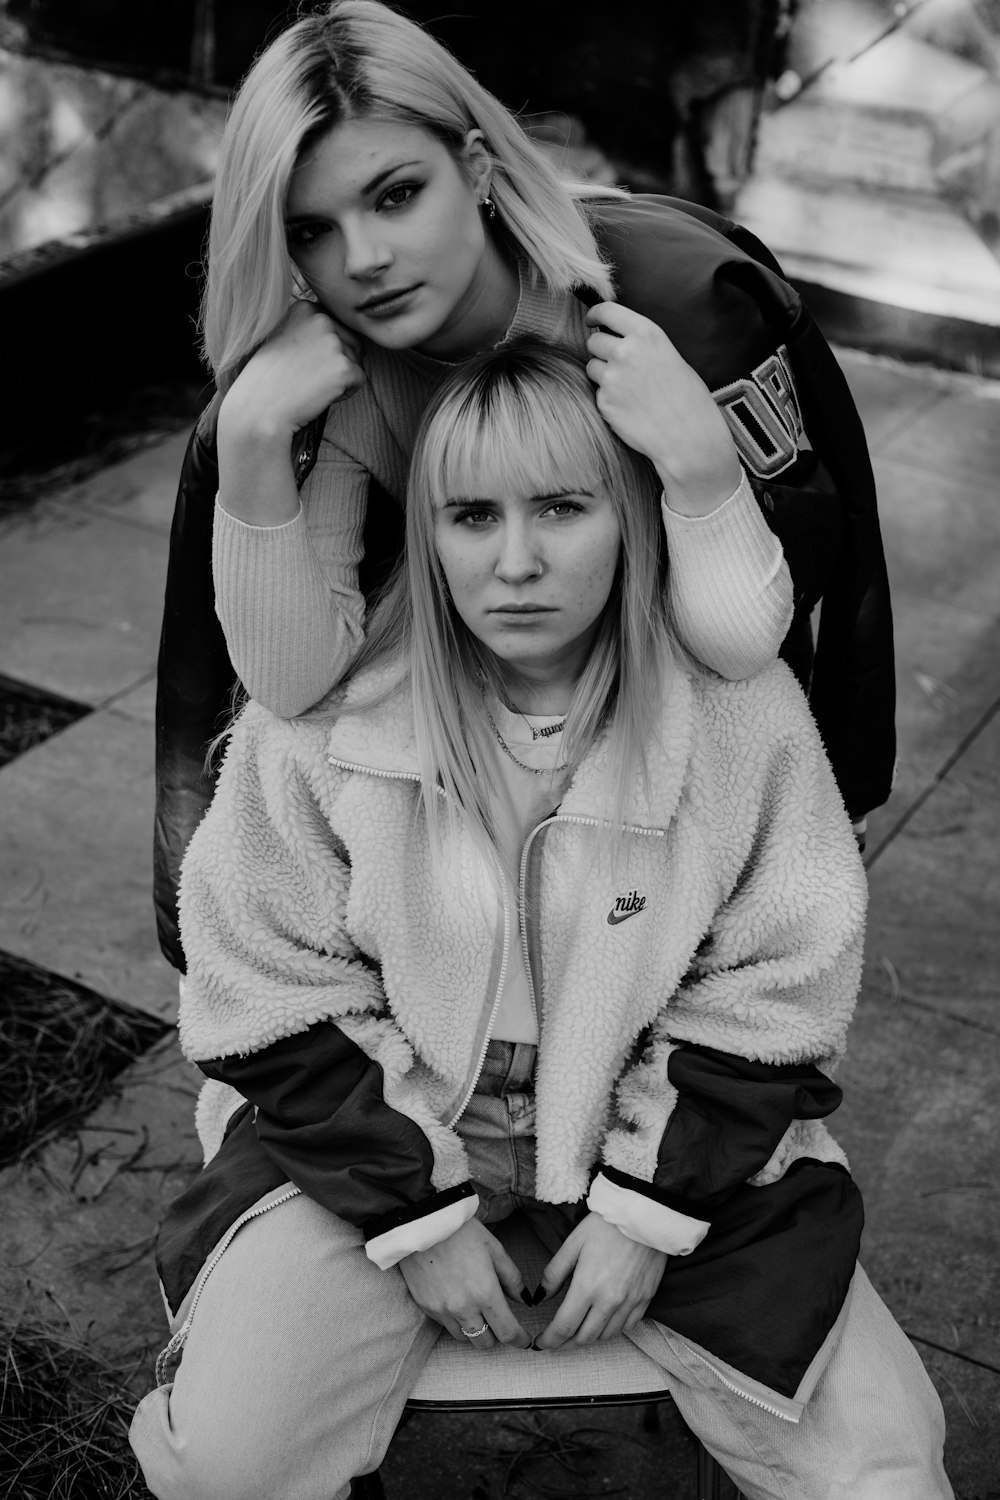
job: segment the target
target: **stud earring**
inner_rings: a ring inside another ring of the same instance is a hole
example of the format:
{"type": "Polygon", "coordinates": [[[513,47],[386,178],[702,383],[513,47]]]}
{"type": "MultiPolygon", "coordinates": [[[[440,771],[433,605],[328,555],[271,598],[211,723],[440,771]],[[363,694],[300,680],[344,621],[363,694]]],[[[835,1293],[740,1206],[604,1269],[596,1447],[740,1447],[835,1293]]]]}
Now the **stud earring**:
{"type": "Polygon", "coordinates": [[[482,201],[481,205],[486,211],[487,218],[491,222],[496,218],[496,206],[488,195],[482,201]]]}

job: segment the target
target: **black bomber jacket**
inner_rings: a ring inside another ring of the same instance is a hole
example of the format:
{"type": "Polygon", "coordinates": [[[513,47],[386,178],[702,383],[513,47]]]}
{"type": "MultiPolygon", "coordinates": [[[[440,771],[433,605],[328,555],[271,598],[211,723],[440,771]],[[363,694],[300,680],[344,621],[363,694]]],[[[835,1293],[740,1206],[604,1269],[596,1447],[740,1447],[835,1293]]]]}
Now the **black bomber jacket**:
{"type": "MultiPolygon", "coordinates": [[[[670,198],[638,194],[631,199],[596,202],[591,208],[597,239],[614,268],[618,301],[658,323],[710,389],[724,412],[765,518],[782,543],[793,581],[795,614],[781,651],[807,693],[848,810],[856,818],[884,802],[890,792],[895,759],[895,690],[891,610],[872,471],[861,422],[842,372],[820,330],[768,251],[751,233],[708,210],[670,198]],[[814,642],[811,616],[819,603],[819,623],[814,642]]],[[[183,853],[212,796],[215,775],[205,765],[207,744],[225,724],[239,687],[215,610],[211,540],[218,471],[215,440],[218,395],[200,417],[185,454],[171,533],[163,623],[158,657],[154,895],[161,948],[172,964],[185,969],[177,922],[176,890],[183,853]]],[[[390,497],[371,483],[361,587],[370,598],[402,545],[402,496],[390,497]]],[[[295,476],[300,486],[314,465],[326,413],[298,434],[295,476]]]]}

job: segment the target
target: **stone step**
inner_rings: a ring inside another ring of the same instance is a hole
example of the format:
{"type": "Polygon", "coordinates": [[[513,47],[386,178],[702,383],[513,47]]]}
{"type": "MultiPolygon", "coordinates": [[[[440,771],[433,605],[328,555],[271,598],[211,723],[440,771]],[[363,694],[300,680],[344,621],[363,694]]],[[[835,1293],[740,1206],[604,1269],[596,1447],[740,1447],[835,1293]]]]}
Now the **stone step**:
{"type": "Polygon", "coordinates": [[[955,105],[989,74],[982,66],[959,57],[902,29],[886,36],[853,61],[837,62],[825,69],[802,97],[835,101],[873,112],[910,112],[929,117],[938,117],[955,105]]]}
{"type": "Polygon", "coordinates": [[[826,182],[840,181],[926,194],[936,190],[935,164],[959,143],[969,144],[969,101],[980,97],[986,101],[972,125],[972,134],[985,130],[996,118],[989,74],[984,68],[956,57],[902,31],[888,36],[852,63],[832,65],[798,97],[762,118],[754,170],[760,175],[826,182]]]}
{"type": "Polygon", "coordinates": [[[877,113],[840,101],[814,100],[806,97],[793,108],[788,107],[762,119],[755,158],[755,173],[762,177],[780,177],[807,181],[844,182],[916,192],[934,192],[935,180],[932,164],[935,140],[933,122],[915,112],[882,111],[877,113]]]}
{"type": "Polygon", "coordinates": [[[828,185],[791,182],[772,177],[752,179],[740,193],[733,215],[770,245],[791,280],[809,282],[890,306],[1000,329],[1000,265],[956,207],[934,195],[867,191],[847,185],[833,190],[828,185]]]}

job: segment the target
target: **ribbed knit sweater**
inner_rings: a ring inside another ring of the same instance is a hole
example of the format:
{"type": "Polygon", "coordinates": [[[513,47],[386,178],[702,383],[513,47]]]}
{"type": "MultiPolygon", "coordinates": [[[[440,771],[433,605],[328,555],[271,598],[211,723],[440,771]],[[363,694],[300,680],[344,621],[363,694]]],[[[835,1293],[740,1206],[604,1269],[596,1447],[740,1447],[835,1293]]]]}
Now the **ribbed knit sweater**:
{"type": "MultiPolygon", "coordinates": [[[[313,705],[344,675],[361,642],[365,605],[357,584],[370,477],[403,503],[410,457],[421,417],[434,389],[452,367],[412,351],[389,351],[364,340],[360,359],[367,379],[331,406],[315,467],[302,487],[299,513],[284,525],[249,525],[216,505],[213,552],[216,604],[233,663],[250,696],[284,718],[295,716],[313,705]]],[[[789,625],[792,605],[791,581],[779,542],[766,525],[745,477],[735,494],[708,516],[689,518],[663,507],[670,557],[671,611],[678,637],[695,658],[723,676],[734,680],[752,675],[773,659],[789,625]]],[[[527,334],[567,347],[586,359],[585,307],[572,294],[556,294],[522,283],[519,304],[506,338],[527,334]]]]}

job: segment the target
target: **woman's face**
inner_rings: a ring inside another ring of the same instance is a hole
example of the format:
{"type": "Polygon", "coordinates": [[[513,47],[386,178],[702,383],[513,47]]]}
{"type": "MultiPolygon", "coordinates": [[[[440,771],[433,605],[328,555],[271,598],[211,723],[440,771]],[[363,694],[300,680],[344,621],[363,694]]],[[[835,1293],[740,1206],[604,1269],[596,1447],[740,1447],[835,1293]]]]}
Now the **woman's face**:
{"type": "Polygon", "coordinates": [[[468,354],[502,336],[516,305],[516,274],[506,265],[484,228],[480,202],[489,190],[489,163],[478,132],[469,133],[461,162],[435,137],[419,127],[360,117],[337,124],[303,158],[291,177],[285,214],[291,258],[327,313],[373,342],[389,349],[419,348],[436,355],[468,354]]]}
{"type": "Polygon", "coordinates": [[[540,485],[538,492],[508,490],[494,483],[483,483],[476,494],[447,496],[435,507],[434,524],[437,550],[454,606],[468,629],[523,681],[543,690],[540,707],[562,712],[586,663],[600,619],[613,587],[621,546],[621,529],[611,501],[600,482],[587,487],[540,485]],[[545,687],[555,690],[546,700],[545,687]]]}

